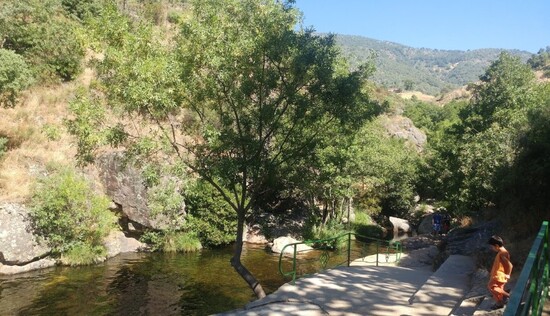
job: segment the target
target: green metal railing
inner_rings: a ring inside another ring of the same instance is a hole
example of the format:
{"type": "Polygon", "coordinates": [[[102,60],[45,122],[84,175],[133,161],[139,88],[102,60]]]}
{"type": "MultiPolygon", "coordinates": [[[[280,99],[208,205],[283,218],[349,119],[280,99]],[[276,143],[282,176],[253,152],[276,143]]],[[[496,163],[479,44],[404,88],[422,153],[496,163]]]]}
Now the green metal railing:
{"type": "Polygon", "coordinates": [[[545,301],[548,297],[549,277],[549,240],[548,221],[544,221],[535,240],[529,253],[528,257],[506,307],[503,316],[530,315],[542,315],[545,301]]]}
{"type": "Polygon", "coordinates": [[[351,262],[359,259],[360,262],[376,264],[377,267],[381,262],[397,262],[401,259],[402,247],[401,242],[395,242],[362,236],[352,232],[348,232],[332,238],[319,240],[310,240],[301,242],[291,243],[284,246],[279,257],[279,273],[285,277],[291,277],[293,285],[297,277],[308,275],[319,271],[344,265],[350,266],[351,262]],[[289,247],[292,247],[292,254],[290,254],[290,265],[285,271],[284,266],[286,262],[288,266],[288,259],[284,261],[285,255],[289,255],[284,250],[289,247]],[[312,247],[314,251],[308,250],[299,250],[299,245],[306,245],[312,247]],[[374,257],[370,260],[366,259],[368,254],[374,257]],[[321,253],[318,258],[314,255],[321,253]],[[301,268],[301,265],[306,266],[301,268]]]}

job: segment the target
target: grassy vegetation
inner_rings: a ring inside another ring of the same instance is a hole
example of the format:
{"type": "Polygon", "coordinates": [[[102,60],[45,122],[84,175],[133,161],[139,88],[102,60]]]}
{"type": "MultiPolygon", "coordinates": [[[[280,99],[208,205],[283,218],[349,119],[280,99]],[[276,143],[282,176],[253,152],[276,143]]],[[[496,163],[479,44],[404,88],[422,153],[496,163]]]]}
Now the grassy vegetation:
{"type": "Polygon", "coordinates": [[[178,231],[167,231],[163,232],[159,231],[148,231],[142,236],[141,241],[149,244],[153,251],[174,252],[192,252],[197,251],[203,248],[200,240],[196,233],[192,232],[178,231]]]}

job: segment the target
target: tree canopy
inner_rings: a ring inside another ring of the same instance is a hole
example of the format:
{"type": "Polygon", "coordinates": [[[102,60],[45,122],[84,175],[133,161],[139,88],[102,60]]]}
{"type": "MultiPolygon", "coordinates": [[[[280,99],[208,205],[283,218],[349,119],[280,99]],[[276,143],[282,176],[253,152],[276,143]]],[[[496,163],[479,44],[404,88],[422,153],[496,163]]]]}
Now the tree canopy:
{"type": "Polygon", "coordinates": [[[312,30],[297,30],[299,15],[290,2],[245,0],[247,1],[193,1],[191,15],[183,23],[174,44],[164,45],[153,38],[151,28],[146,25],[133,26],[113,7],[108,8],[95,24],[98,36],[105,36],[104,54],[98,68],[105,100],[91,99],[74,103],[75,114],[84,120],[75,119],[71,124],[73,132],[81,137],[81,157],[91,157],[86,153],[105,142],[126,149],[127,155],[157,164],[182,164],[189,173],[197,175],[212,186],[237,214],[236,250],[231,262],[259,297],[265,295],[260,284],[240,262],[243,227],[246,215],[255,208],[256,202],[269,188],[270,179],[275,175],[279,177],[306,169],[307,161],[315,156],[317,146],[328,143],[327,132],[338,130],[340,134],[351,133],[373,113],[362,90],[363,82],[371,68],[363,67],[352,73],[340,67],[339,53],[332,36],[315,36],[312,30]],[[111,113],[118,113],[117,119],[106,119],[97,108],[102,107],[111,113]],[[92,139],[83,125],[96,123],[93,129],[99,137],[92,139]],[[104,31],[100,26],[104,23],[119,25],[104,31]]]}

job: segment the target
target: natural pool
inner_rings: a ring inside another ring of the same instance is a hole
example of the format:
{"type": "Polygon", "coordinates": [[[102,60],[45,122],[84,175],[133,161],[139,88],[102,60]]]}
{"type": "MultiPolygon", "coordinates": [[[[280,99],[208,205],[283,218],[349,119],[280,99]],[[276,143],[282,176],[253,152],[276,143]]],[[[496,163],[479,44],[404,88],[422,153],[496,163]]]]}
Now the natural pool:
{"type": "MultiPolygon", "coordinates": [[[[208,249],[197,253],[179,254],[145,253],[131,253],[120,255],[101,264],[81,267],[58,267],[10,276],[0,276],[0,315],[208,315],[240,308],[255,298],[247,285],[230,265],[229,261],[232,255],[232,246],[218,249],[208,249]]],[[[242,261],[261,283],[267,293],[273,292],[287,281],[278,272],[279,255],[266,251],[263,245],[244,244],[242,261]]]]}

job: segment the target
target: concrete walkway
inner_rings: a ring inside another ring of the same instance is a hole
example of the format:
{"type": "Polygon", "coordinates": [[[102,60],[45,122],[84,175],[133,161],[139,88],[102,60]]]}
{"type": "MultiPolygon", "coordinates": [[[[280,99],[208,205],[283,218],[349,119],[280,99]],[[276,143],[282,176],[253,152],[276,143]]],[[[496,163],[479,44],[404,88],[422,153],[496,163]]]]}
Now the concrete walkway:
{"type": "Polygon", "coordinates": [[[267,315],[271,316],[288,315],[310,316],[323,315],[345,315],[349,316],[370,315],[392,316],[397,315],[425,316],[448,315],[460,301],[469,288],[469,277],[474,268],[473,260],[468,257],[455,255],[448,258],[436,273],[431,272],[431,266],[419,266],[412,268],[387,265],[381,266],[363,265],[331,269],[311,276],[298,279],[294,285],[288,283],[263,299],[249,303],[242,309],[219,314],[226,316],[252,316],[267,315]]]}

